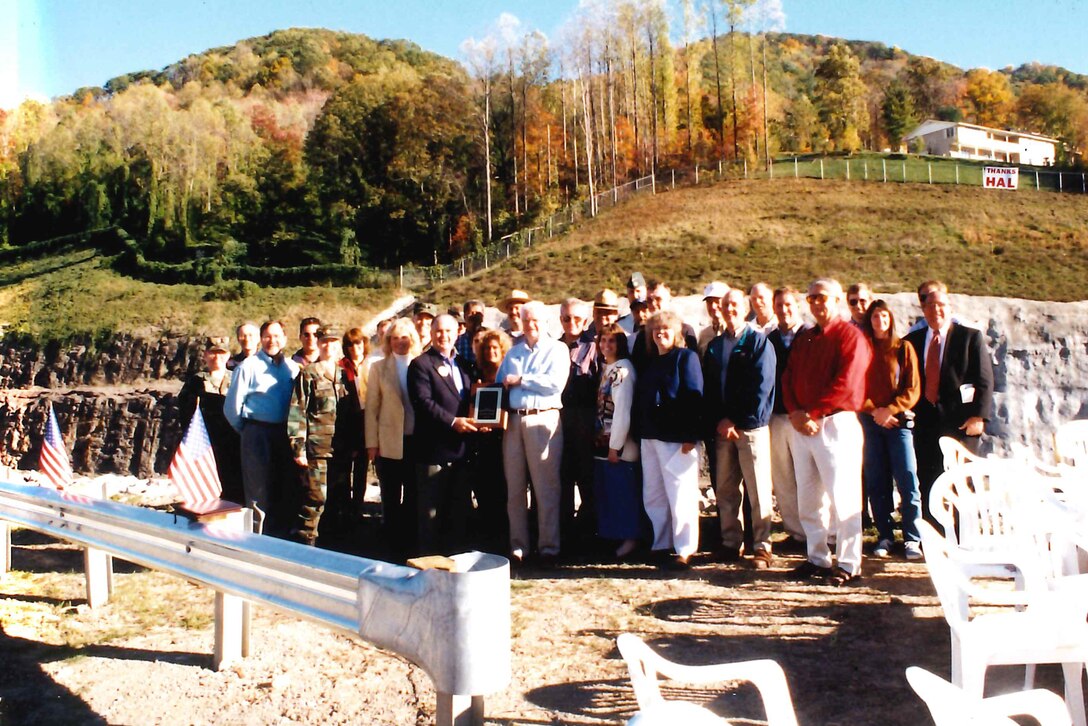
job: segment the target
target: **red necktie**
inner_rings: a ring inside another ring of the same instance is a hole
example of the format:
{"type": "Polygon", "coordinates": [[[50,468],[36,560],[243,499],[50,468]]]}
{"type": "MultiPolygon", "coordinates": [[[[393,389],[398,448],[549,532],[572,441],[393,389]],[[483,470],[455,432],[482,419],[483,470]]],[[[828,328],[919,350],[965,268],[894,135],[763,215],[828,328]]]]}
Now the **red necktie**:
{"type": "Polygon", "coordinates": [[[926,354],[925,363],[925,374],[926,378],[925,393],[925,398],[932,404],[936,405],[938,397],[940,373],[940,339],[938,331],[934,331],[931,342],[926,354]]]}

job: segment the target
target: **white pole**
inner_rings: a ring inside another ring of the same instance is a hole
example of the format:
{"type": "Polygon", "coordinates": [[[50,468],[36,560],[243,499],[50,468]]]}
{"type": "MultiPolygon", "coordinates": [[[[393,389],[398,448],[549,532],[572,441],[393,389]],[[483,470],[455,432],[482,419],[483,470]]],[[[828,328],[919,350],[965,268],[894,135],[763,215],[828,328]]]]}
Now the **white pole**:
{"type": "Polygon", "coordinates": [[[887,180],[886,159],[882,159],[882,165],[883,183],[887,183],[887,180]]]}
{"type": "Polygon", "coordinates": [[[1035,172],[1035,182],[1036,190],[1040,190],[1039,178],[1039,174],[1037,169],[1035,172]]]}
{"type": "Polygon", "coordinates": [[[846,180],[850,181],[850,161],[848,157],[846,160],[846,180]]]}
{"type": "Polygon", "coordinates": [[[794,164],[795,178],[798,178],[799,175],[798,170],[798,160],[796,156],[795,156],[794,160],[794,164]]]}
{"type": "Polygon", "coordinates": [[[819,161],[820,165],[820,179],[823,180],[824,178],[824,162],[822,156],[819,161]]]}
{"type": "Polygon", "coordinates": [[[675,169],[671,170],[671,185],[672,189],[675,189],[675,169]]]}
{"type": "Polygon", "coordinates": [[[933,183],[932,178],[932,169],[931,162],[927,162],[928,183],[931,184],[933,183]]]}
{"type": "Polygon", "coordinates": [[[695,184],[698,185],[699,181],[699,167],[697,163],[695,166],[695,184]]]}
{"type": "Polygon", "coordinates": [[[958,185],[959,183],[959,171],[958,164],[954,164],[955,172],[955,184],[958,185]]]}

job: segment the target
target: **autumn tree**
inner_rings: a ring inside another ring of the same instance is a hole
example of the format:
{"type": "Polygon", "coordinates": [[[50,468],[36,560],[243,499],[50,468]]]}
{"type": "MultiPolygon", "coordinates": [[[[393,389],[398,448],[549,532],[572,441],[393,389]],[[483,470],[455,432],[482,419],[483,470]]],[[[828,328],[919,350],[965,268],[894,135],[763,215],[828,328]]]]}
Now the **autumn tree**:
{"type": "Polygon", "coordinates": [[[987,126],[1003,127],[1007,121],[1013,106],[1013,91],[1007,76],[1003,73],[982,68],[976,68],[967,72],[965,86],[964,109],[967,120],[974,123],[987,126]]]}
{"type": "Polygon", "coordinates": [[[855,151],[861,147],[860,130],[868,128],[869,115],[865,100],[867,89],[860,76],[860,64],[858,59],[844,43],[839,42],[831,46],[826,56],[815,69],[815,89],[814,100],[820,121],[827,130],[830,142],[836,150],[855,151]]]}

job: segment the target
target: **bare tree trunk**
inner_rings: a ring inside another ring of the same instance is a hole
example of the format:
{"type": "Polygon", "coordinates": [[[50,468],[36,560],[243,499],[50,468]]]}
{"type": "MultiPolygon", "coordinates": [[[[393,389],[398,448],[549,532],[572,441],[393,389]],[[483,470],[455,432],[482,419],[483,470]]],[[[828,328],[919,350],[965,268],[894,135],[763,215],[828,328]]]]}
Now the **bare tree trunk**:
{"type": "Polygon", "coordinates": [[[590,211],[592,217],[597,215],[597,203],[592,164],[593,160],[593,147],[591,127],[592,122],[590,116],[590,85],[583,82],[582,87],[583,118],[585,134],[587,177],[590,202],[590,211]]]}
{"type": "MultiPolygon", "coordinates": [[[[753,44],[753,33],[749,30],[748,37],[748,45],[750,65],[751,83],[751,87],[753,94],[756,87],[756,79],[755,60],[753,44]]],[[[759,158],[759,139],[758,134],[753,134],[755,137],[754,141],[755,145],[755,159],[759,158]]]]}
{"type": "Polygon", "coordinates": [[[486,215],[487,233],[487,242],[491,241],[493,237],[492,196],[491,183],[490,136],[490,110],[491,80],[489,76],[485,81],[483,128],[484,134],[485,178],[486,215]]]}
{"type": "Polygon", "coordinates": [[[508,51],[508,89],[511,118],[511,154],[514,166],[514,174],[513,185],[515,208],[515,215],[520,217],[519,190],[519,176],[517,152],[517,112],[515,99],[514,78],[513,51],[508,51]]]}
{"type": "Polygon", "coordinates": [[[648,26],[647,31],[649,58],[651,113],[651,132],[652,136],[651,151],[651,174],[658,167],[658,123],[659,101],[657,97],[656,70],[656,57],[654,37],[652,28],[648,26]]]}
{"type": "Polygon", "coordinates": [[[763,114],[764,146],[766,166],[769,172],[771,166],[771,158],[769,148],[768,102],[767,97],[767,69],[766,54],[767,36],[765,32],[762,35],[762,51],[763,59],[762,68],[763,99],[762,97],[763,114]]]}
{"type": "Polygon", "coordinates": [[[723,105],[721,82],[720,56],[718,43],[717,22],[717,14],[715,0],[711,0],[708,4],[711,22],[712,42],[714,61],[716,94],[719,116],[719,139],[721,155],[724,156],[725,142],[724,134],[725,130],[725,111],[723,105]]]}
{"type": "Polygon", "coordinates": [[[738,128],[738,113],[736,95],[736,76],[735,72],[736,68],[735,43],[735,25],[733,19],[730,19],[729,31],[730,37],[730,78],[732,95],[733,127],[733,145],[734,155],[733,160],[736,161],[739,157],[738,128]]]}
{"type": "Polygon", "coordinates": [[[610,148],[612,183],[614,189],[617,185],[617,153],[616,130],[614,95],[614,78],[612,68],[612,59],[609,53],[607,63],[608,100],[609,114],[610,136],[610,148]]]}
{"type": "Polygon", "coordinates": [[[638,103],[638,87],[637,56],[634,38],[632,38],[631,53],[632,83],[632,112],[635,154],[639,162],[638,167],[639,174],[641,177],[642,168],[640,146],[638,103]]]}

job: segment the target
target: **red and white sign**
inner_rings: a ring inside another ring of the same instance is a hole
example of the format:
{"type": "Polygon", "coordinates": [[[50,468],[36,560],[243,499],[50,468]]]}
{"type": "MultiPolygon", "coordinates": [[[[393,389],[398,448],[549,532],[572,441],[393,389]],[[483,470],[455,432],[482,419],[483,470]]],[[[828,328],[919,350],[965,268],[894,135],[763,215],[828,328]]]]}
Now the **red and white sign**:
{"type": "Polygon", "coordinates": [[[983,184],[984,188],[1014,190],[1018,188],[1018,181],[1019,169],[1015,167],[994,167],[988,166],[984,167],[983,184]]]}

